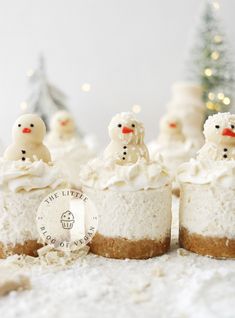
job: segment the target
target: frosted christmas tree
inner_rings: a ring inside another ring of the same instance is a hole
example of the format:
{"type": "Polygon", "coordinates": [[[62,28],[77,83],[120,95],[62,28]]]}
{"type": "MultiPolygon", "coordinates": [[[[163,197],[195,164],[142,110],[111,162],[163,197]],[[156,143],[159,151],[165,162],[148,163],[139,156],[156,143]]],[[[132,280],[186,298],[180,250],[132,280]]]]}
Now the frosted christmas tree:
{"type": "Polygon", "coordinates": [[[30,71],[28,75],[29,79],[30,87],[31,85],[32,92],[28,100],[24,102],[25,106],[25,111],[32,113],[35,113],[42,117],[48,128],[48,126],[51,118],[53,114],[60,110],[67,110],[67,104],[66,97],[63,92],[49,82],[47,78],[45,67],[45,62],[43,57],[41,56],[39,60],[39,65],[38,69],[34,71],[30,71]]]}
{"type": "Polygon", "coordinates": [[[189,79],[198,83],[203,89],[203,100],[205,103],[207,111],[206,115],[218,112],[223,112],[228,110],[232,103],[232,95],[234,83],[234,77],[232,64],[229,58],[229,51],[224,34],[221,30],[220,23],[218,16],[220,5],[217,0],[208,0],[206,3],[198,30],[196,45],[191,52],[192,57],[191,66],[191,75],[189,79]]]}

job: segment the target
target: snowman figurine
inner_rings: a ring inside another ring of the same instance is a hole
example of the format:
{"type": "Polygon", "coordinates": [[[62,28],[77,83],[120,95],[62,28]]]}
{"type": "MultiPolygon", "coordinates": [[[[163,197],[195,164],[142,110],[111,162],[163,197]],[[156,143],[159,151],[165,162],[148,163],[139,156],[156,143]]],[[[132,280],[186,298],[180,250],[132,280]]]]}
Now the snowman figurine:
{"type": "Polygon", "coordinates": [[[160,122],[160,132],[159,136],[157,140],[157,143],[161,145],[166,145],[178,143],[184,143],[185,141],[185,137],[182,131],[182,125],[180,119],[174,116],[168,114],[163,117],[162,118],[160,122]]]}
{"type": "Polygon", "coordinates": [[[18,118],[13,126],[12,133],[13,142],[6,150],[4,154],[4,159],[15,161],[19,160],[23,161],[28,160],[33,161],[37,160],[41,160],[47,163],[51,161],[50,153],[46,146],[42,143],[46,133],[46,127],[42,119],[38,115],[34,114],[25,114],[18,118]]]}
{"type": "Polygon", "coordinates": [[[198,159],[201,160],[207,159],[216,160],[235,160],[235,115],[228,113],[218,113],[209,117],[205,123],[204,128],[205,144],[198,153],[198,159]]]}
{"type": "Polygon", "coordinates": [[[78,137],[76,125],[73,117],[72,114],[67,111],[62,110],[64,111],[59,111],[55,113],[51,120],[50,127],[51,131],[48,135],[48,142],[53,144],[55,141],[59,141],[63,142],[64,141],[68,141],[76,137],[77,138],[78,137]]]}
{"type": "Polygon", "coordinates": [[[149,154],[146,146],[144,143],[144,129],[143,124],[134,117],[133,113],[127,112],[122,112],[113,117],[110,123],[108,128],[111,141],[107,147],[104,152],[104,157],[118,164],[123,165],[137,162],[140,158],[144,158],[149,161],[149,154]]]}

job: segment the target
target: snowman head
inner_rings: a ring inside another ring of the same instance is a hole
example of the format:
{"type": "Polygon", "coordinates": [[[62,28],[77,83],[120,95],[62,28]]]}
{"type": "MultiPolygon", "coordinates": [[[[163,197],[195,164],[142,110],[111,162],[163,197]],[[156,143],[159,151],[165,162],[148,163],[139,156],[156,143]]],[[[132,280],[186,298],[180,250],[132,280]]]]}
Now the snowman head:
{"type": "Polygon", "coordinates": [[[180,119],[173,115],[168,114],[161,118],[160,125],[160,129],[161,133],[163,133],[169,135],[182,134],[182,125],[180,119]]]}
{"type": "Polygon", "coordinates": [[[206,141],[212,142],[218,144],[225,144],[233,146],[235,146],[235,116],[234,114],[226,113],[220,113],[213,115],[208,117],[208,118],[204,125],[204,134],[206,141]]]}
{"type": "Polygon", "coordinates": [[[15,143],[32,144],[30,143],[38,144],[42,143],[46,133],[46,127],[43,121],[38,115],[34,114],[24,114],[17,119],[13,126],[12,132],[12,136],[15,143]]]}
{"type": "Polygon", "coordinates": [[[57,111],[52,118],[50,127],[52,131],[54,131],[60,134],[67,133],[75,133],[76,129],[75,121],[74,120],[73,115],[66,111],[57,111]]]}
{"type": "Polygon", "coordinates": [[[125,144],[143,144],[144,142],[144,127],[142,123],[140,122],[135,118],[133,113],[129,112],[122,112],[113,117],[108,127],[109,135],[111,139],[111,140],[125,144]]]}

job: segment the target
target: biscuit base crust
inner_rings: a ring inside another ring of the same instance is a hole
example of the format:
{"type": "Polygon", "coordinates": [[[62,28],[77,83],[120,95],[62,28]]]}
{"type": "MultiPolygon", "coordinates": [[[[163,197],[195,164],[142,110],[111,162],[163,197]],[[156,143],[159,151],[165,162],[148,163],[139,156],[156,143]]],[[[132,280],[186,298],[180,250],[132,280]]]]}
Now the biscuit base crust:
{"type": "Polygon", "coordinates": [[[194,233],[190,233],[186,228],[182,227],[181,226],[179,234],[179,242],[180,246],[188,250],[204,256],[211,256],[211,257],[224,259],[225,258],[235,258],[235,239],[230,239],[225,237],[221,238],[217,237],[205,236],[198,234],[194,233]]]}
{"type": "Polygon", "coordinates": [[[17,254],[22,255],[26,255],[35,257],[38,256],[37,251],[39,249],[44,245],[40,244],[35,240],[28,240],[21,244],[18,243],[14,245],[10,244],[6,245],[0,242],[0,258],[2,259],[6,258],[11,255],[17,254]]]}
{"type": "Polygon", "coordinates": [[[170,235],[161,240],[142,239],[140,240],[131,240],[124,238],[116,238],[106,237],[100,234],[101,233],[96,233],[90,244],[90,251],[93,253],[104,257],[118,259],[146,259],[161,255],[165,253],[169,250],[170,246],[170,235]]]}

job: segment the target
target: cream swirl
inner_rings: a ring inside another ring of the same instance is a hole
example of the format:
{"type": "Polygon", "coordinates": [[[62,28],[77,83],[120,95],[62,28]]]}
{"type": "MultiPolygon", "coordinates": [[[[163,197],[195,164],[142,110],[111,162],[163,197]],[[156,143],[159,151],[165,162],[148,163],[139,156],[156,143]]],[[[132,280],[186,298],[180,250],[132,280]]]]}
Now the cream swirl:
{"type": "Polygon", "coordinates": [[[89,149],[80,139],[76,138],[70,140],[62,141],[55,140],[54,144],[49,145],[50,150],[52,157],[54,161],[60,160],[67,161],[67,159],[70,163],[70,161],[74,160],[78,163],[82,163],[86,162],[93,157],[94,157],[94,155],[90,149],[89,149]]]}
{"type": "Polygon", "coordinates": [[[188,162],[183,164],[178,168],[177,175],[177,180],[181,183],[207,184],[215,185],[218,184],[222,187],[235,189],[235,160],[226,161],[200,160],[192,159],[188,162]]]}
{"type": "Polygon", "coordinates": [[[153,161],[147,162],[144,158],[140,159],[135,163],[127,165],[119,165],[112,161],[105,160],[101,157],[102,158],[97,158],[89,162],[82,170],[80,174],[81,181],[84,186],[86,186],[102,190],[108,189],[116,191],[133,191],[151,189],[158,188],[171,183],[171,179],[167,171],[160,161],[153,161]]]}
{"type": "Polygon", "coordinates": [[[32,162],[28,161],[11,161],[4,159],[0,159],[0,187],[4,188],[8,188],[11,192],[18,192],[22,190],[29,191],[36,189],[43,189],[48,187],[54,189],[64,182],[62,176],[57,168],[53,166],[47,164],[41,160],[32,162]]]}

